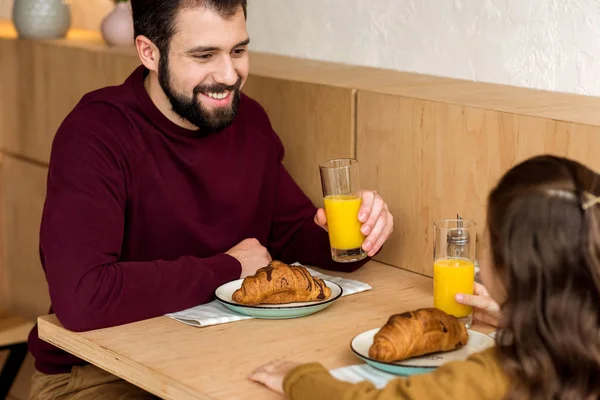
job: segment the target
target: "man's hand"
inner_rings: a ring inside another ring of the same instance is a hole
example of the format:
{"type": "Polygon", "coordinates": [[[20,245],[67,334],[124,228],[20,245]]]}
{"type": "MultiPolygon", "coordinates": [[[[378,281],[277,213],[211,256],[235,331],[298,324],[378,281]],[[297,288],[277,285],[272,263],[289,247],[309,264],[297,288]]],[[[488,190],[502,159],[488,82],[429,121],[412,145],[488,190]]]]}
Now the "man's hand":
{"type": "MultiPolygon", "coordinates": [[[[363,223],[361,227],[361,231],[366,237],[361,248],[371,257],[377,253],[390,236],[393,231],[393,217],[382,197],[375,191],[366,190],[361,192],[362,203],[357,216],[358,220],[363,223]]],[[[327,230],[327,222],[325,210],[319,209],[316,214],[314,220],[316,224],[327,230]]]]}
{"type": "Polygon", "coordinates": [[[254,275],[257,270],[268,265],[268,263],[272,261],[272,259],[267,249],[261,245],[257,239],[251,238],[253,239],[246,239],[241,242],[229,250],[225,253],[237,259],[240,263],[242,267],[241,278],[244,278],[248,276],[254,275]]]}

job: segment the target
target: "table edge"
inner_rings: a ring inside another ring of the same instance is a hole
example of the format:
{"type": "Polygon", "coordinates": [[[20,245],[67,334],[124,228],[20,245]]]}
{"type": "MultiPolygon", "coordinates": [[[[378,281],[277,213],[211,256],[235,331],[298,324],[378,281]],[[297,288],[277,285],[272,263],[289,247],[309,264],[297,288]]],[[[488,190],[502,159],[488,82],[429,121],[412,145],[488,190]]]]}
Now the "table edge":
{"type": "Polygon", "coordinates": [[[40,339],[45,341],[98,367],[166,400],[215,400],[205,394],[201,394],[189,387],[171,379],[156,371],[142,366],[127,358],[116,354],[107,348],[97,345],[87,340],[77,333],[56,325],[53,320],[60,324],[54,313],[38,318],[38,330],[40,339]],[[88,349],[87,353],[97,351],[101,356],[92,361],[81,352],[71,349],[81,347],[88,349]],[[152,373],[153,377],[150,384],[139,378],[152,373]],[[127,372],[120,372],[119,365],[127,364],[127,372]],[[64,335],[65,331],[73,334],[69,336],[64,335]]]}

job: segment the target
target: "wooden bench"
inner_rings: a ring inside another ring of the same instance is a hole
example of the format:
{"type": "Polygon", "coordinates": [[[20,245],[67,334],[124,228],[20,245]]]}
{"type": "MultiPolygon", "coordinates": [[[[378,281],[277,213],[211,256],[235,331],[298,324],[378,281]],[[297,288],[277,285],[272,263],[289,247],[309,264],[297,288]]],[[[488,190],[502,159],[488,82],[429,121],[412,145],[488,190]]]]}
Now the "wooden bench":
{"type": "Polygon", "coordinates": [[[8,394],[23,362],[28,351],[27,344],[27,337],[34,324],[34,323],[23,318],[0,311],[0,351],[8,350],[9,352],[4,364],[0,373],[0,399],[4,399],[8,394]]]}

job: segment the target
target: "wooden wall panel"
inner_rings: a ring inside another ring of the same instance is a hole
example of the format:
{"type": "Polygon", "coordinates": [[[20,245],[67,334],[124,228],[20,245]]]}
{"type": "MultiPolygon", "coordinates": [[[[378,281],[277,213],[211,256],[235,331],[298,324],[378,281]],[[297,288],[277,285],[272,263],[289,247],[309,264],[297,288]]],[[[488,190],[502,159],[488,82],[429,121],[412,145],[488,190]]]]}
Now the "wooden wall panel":
{"type": "MultiPolygon", "coordinates": [[[[0,38],[0,143],[4,151],[7,136],[15,135],[19,128],[19,119],[18,112],[22,112],[26,110],[32,111],[34,94],[32,83],[33,69],[31,65],[23,63],[22,60],[32,61],[31,46],[23,46],[17,41],[12,39],[0,38]]],[[[35,119],[30,113],[30,120],[35,119]]]]}
{"type": "MultiPolygon", "coordinates": [[[[5,266],[4,258],[5,260],[4,238],[6,234],[6,230],[4,227],[4,221],[5,217],[2,208],[0,208],[0,313],[3,308],[6,312],[10,305],[10,297],[8,277],[8,272],[5,266]]],[[[0,152],[0,204],[4,204],[4,195],[5,189],[1,179],[3,174],[4,162],[4,155],[0,152]]]]}
{"type": "Polygon", "coordinates": [[[485,220],[485,205],[489,191],[504,172],[517,163],[536,154],[548,153],[572,157],[600,171],[600,127],[556,121],[540,118],[368,92],[359,91],[357,103],[357,148],[363,183],[380,191],[389,204],[395,219],[396,229],[377,260],[428,275],[432,275],[432,224],[437,219],[454,218],[457,213],[476,222],[481,233],[485,220]]]}
{"type": "Polygon", "coordinates": [[[548,91],[498,84],[465,80],[378,68],[358,66],[264,53],[251,53],[251,68],[255,74],[268,77],[289,80],[389,94],[424,100],[482,108],[497,111],[596,125],[600,125],[600,97],[548,91]]]}
{"type": "Polygon", "coordinates": [[[3,197],[2,212],[4,223],[3,228],[4,272],[6,276],[9,292],[8,310],[33,320],[40,315],[46,314],[50,303],[45,276],[40,263],[38,247],[39,243],[39,228],[45,195],[47,168],[17,159],[10,156],[4,156],[1,180],[3,189],[3,197]]]}
{"type": "Polygon", "coordinates": [[[273,126],[283,142],[286,152],[284,164],[292,176],[316,205],[323,206],[318,164],[331,158],[350,157],[354,156],[354,106],[355,96],[353,90],[256,76],[251,75],[244,89],[245,93],[259,102],[266,110],[273,126]]]}
{"type": "Polygon", "coordinates": [[[102,87],[121,83],[139,63],[137,57],[125,54],[92,51],[72,46],[63,46],[50,42],[42,42],[23,40],[0,39],[0,83],[3,89],[0,98],[0,104],[3,110],[0,116],[0,129],[2,133],[2,148],[7,152],[20,155],[41,162],[48,162],[52,140],[60,124],[85,93],[102,87]]]}

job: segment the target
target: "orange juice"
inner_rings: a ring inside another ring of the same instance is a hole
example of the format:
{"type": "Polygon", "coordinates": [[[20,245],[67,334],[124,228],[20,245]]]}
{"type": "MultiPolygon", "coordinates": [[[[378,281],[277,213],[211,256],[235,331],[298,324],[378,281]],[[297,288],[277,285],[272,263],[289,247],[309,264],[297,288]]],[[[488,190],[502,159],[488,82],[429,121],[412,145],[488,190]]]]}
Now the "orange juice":
{"type": "Polygon", "coordinates": [[[434,307],[439,309],[449,314],[459,318],[468,316],[472,311],[472,307],[463,305],[455,301],[455,295],[459,293],[472,294],[474,289],[474,283],[475,267],[472,261],[465,259],[448,259],[437,259],[434,264],[434,307]]]}
{"type": "Polygon", "coordinates": [[[331,248],[343,250],[347,250],[360,248],[364,241],[365,237],[360,231],[362,224],[358,219],[358,213],[362,201],[360,197],[351,195],[332,195],[324,197],[324,201],[331,248]]]}

